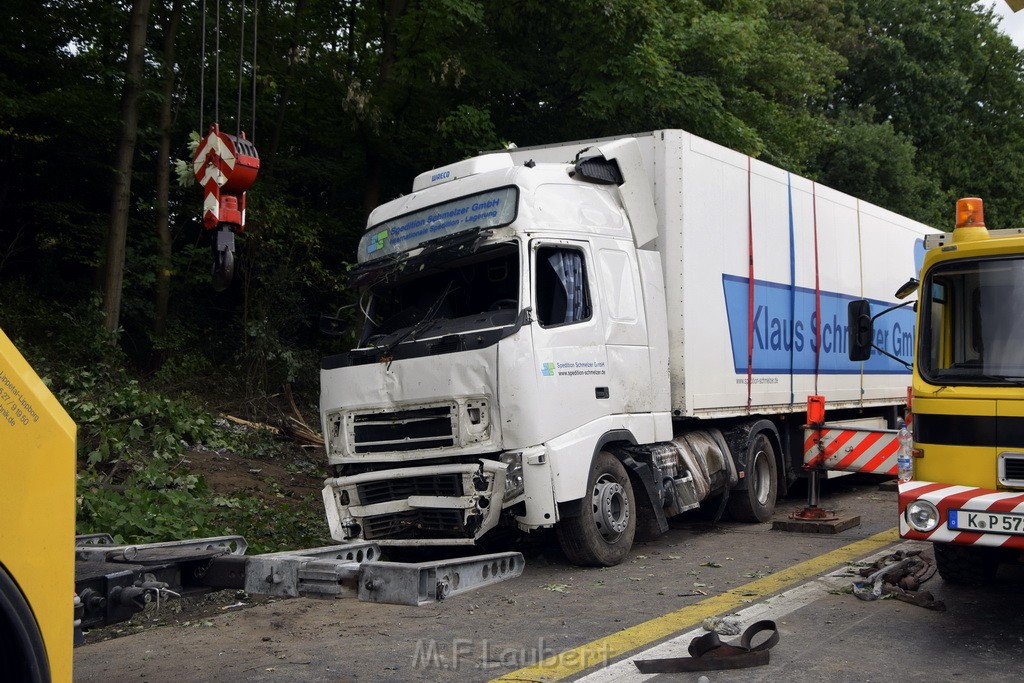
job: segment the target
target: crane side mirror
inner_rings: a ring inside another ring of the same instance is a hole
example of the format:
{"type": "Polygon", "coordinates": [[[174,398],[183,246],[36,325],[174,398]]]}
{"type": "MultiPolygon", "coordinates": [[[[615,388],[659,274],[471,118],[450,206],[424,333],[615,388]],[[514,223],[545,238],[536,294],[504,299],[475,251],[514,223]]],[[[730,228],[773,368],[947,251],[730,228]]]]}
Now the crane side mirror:
{"type": "Polygon", "coordinates": [[[868,360],[871,355],[872,342],[874,334],[869,302],[864,299],[849,301],[848,308],[848,355],[850,360],[856,362],[868,360]]]}
{"type": "Polygon", "coordinates": [[[920,285],[919,279],[912,277],[895,292],[896,298],[902,300],[911,294],[917,291],[920,285]]]}

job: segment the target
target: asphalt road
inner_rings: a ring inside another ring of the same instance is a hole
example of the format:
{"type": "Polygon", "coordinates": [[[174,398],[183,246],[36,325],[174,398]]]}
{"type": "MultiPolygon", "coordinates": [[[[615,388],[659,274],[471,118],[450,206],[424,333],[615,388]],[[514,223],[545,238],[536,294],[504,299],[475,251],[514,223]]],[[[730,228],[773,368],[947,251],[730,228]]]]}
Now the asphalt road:
{"type": "MultiPolygon", "coordinates": [[[[74,653],[75,681],[468,681],[698,681],[702,674],[710,681],[1019,681],[1024,662],[1024,577],[1018,567],[1004,568],[995,584],[978,589],[947,586],[936,576],[924,586],[948,606],[943,613],[892,600],[864,602],[841,590],[854,580],[844,575],[849,562],[891,552],[900,542],[895,534],[896,492],[879,489],[877,481],[846,477],[825,484],[821,506],[861,517],[860,525],[834,535],[773,531],[770,524],[707,523],[690,517],[674,520],[670,532],[654,542],[637,544],[627,563],[608,569],[584,569],[568,565],[550,537],[523,548],[527,563],[522,577],[421,608],[361,603],[353,600],[282,599],[235,611],[226,610],[181,624],[148,629],[133,635],[81,646],[74,653]],[[633,660],[686,655],[687,643],[702,632],[702,619],[733,614],[744,627],[760,619],[774,619],[780,637],[766,665],[734,671],[640,675],[633,660]]],[[[780,502],[779,517],[804,505],[801,497],[780,502]]]]}

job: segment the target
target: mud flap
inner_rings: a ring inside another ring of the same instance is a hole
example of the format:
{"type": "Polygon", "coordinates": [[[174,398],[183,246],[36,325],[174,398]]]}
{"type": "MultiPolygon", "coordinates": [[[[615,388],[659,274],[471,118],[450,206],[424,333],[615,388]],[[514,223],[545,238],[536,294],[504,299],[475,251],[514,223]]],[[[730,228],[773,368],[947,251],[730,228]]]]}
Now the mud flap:
{"type": "Polygon", "coordinates": [[[659,482],[655,481],[654,471],[649,463],[635,460],[628,454],[615,449],[614,454],[622,463],[628,473],[637,501],[637,505],[643,509],[642,514],[638,515],[638,532],[641,531],[639,524],[642,520],[646,521],[647,528],[642,530],[642,536],[655,536],[663,534],[668,531],[669,527],[662,503],[662,498],[659,482]]]}

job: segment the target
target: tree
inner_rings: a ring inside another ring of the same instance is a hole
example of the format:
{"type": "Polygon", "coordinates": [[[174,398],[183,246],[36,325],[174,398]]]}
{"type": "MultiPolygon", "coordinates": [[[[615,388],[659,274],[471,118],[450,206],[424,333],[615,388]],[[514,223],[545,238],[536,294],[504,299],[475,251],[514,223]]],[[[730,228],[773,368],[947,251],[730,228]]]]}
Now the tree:
{"type": "Polygon", "coordinates": [[[988,217],[993,224],[1016,225],[1024,215],[1024,198],[1019,191],[1024,163],[1024,83],[1021,78],[1022,56],[1006,36],[998,33],[993,13],[967,0],[846,0],[846,24],[864,26],[857,39],[837,46],[850,64],[828,107],[840,116],[856,111],[862,120],[891,125],[895,133],[910,141],[916,149],[915,168],[933,177],[942,191],[933,204],[914,217],[946,224],[955,196],[976,195],[992,198],[988,217]]]}
{"type": "Polygon", "coordinates": [[[131,180],[135,148],[138,130],[138,103],[142,88],[145,43],[150,5],[150,0],[133,0],[129,22],[124,82],[121,101],[121,116],[122,126],[118,144],[114,172],[115,172],[105,265],[104,306],[105,327],[110,332],[116,331],[119,325],[123,278],[125,263],[125,246],[131,202],[131,180]]]}
{"type": "Polygon", "coordinates": [[[832,122],[832,135],[823,141],[816,164],[818,169],[816,176],[820,182],[904,215],[922,217],[936,225],[941,225],[942,215],[936,211],[943,198],[936,179],[916,166],[917,149],[907,137],[896,132],[890,122],[876,124],[847,113],[832,122]]]}
{"type": "Polygon", "coordinates": [[[172,110],[176,79],[174,68],[176,35],[182,12],[182,0],[173,0],[163,31],[162,70],[163,85],[161,95],[159,122],[160,130],[160,146],[156,161],[157,174],[156,183],[157,232],[160,246],[160,252],[156,280],[156,297],[153,330],[155,337],[161,337],[166,333],[172,268],[173,247],[169,223],[169,207],[171,163],[172,110]]]}

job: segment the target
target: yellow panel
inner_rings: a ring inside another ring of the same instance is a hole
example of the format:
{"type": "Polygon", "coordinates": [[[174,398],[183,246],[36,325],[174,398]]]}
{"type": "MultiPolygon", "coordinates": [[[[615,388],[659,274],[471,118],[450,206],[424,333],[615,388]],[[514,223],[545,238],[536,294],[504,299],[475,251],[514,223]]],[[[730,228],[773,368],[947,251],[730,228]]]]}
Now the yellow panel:
{"type": "MultiPolygon", "coordinates": [[[[1013,400],[999,399],[997,409],[997,415],[1001,417],[1024,417],[1024,395],[1019,400],[1013,400]]],[[[1019,388],[1016,393],[1021,393],[1019,388]]]]}
{"type": "MultiPolygon", "coordinates": [[[[914,460],[914,477],[921,480],[994,489],[997,485],[997,470],[996,449],[989,447],[938,445],[917,441],[915,445],[923,451],[923,456],[914,460]]],[[[943,391],[942,398],[925,398],[915,395],[913,402],[913,412],[919,416],[928,414],[988,417],[996,414],[997,400],[960,398],[970,394],[992,396],[991,388],[957,387],[956,398],[943,391]]]]}
{"type": "MultiPolygon", "coordinates": [[[[996,412],[996,401],[991,399],[955,398],[925,398],[915,395],[913,399],[913,413],[919,414],[959,415],[970,416],[994,416],[996,412]]],[[[991,390],[986,395],[991,395],[991,390]]]]}
{"type": "Polygon", "coordinates": [[[53,681],[70,681],[72,672],[74,572],[76,425],[4,333],[0,329],[0,469],[3,473],[0,482],[0,562],[18,584],[32,609],[46,645],[53,681]]]}
{"type": "Polygon", "coordinates": [[[923,444],[918,444],[924,455],[914,460],[914,478],[919,480],[992,489],[997,489],[997,469],[996,450],[990,447],[946,446],[923,444]]]}

